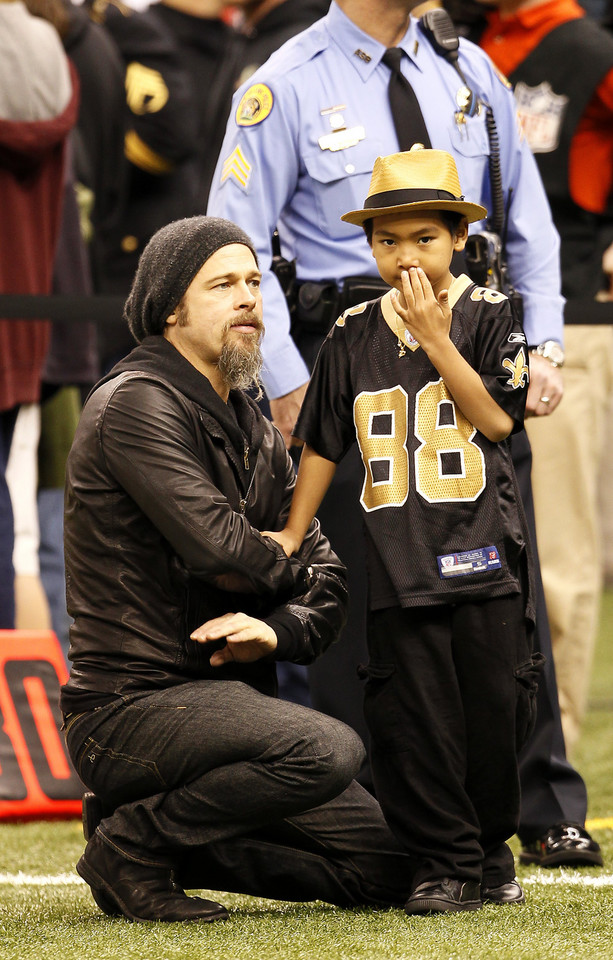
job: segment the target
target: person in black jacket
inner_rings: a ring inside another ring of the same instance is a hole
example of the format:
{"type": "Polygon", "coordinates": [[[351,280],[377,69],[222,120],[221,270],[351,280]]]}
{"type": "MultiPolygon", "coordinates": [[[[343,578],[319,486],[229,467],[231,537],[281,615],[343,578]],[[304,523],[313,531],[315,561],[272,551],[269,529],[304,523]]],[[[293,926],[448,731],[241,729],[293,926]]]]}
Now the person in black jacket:
{"type": "Polygon", "coordinates": [[[186,896],[180,884],[298,900],[321,899],[340,905],[403,903],[411,884],[412,860],[400,852],[374,799],[353,780],[364,755],[359,737],[343,723],[275,697],[275,660],[309,663],[338,636],[346,611],[345,570],[314,521],[298,554],[289,560],[275,542],[256,531],[284,526],[295,476],[282,437],[243,389],[258,381],[262,333],[260,271],[250,238],[234,224],[220,218],[198,217],[173,222],[156,233],[144,250],[124,313],[139,345],[95,387],[84,408],[67,465],[65,532],[68,609],[72,617],[69,679],[60,694],[69,754],[83,782],[102,804],[101,817],[77,866],[102,910],[137,921],[218,920],[228,916],[221,904],[186,896]]]}
{"type": "Polygon", "coordinates": [[[278,49],[289,39],[304,30],[327,13],[331,0],[236,0],[234,5],[240,9],[243,15],[242,20],[239,24],[241,31],[245,38],[244,61],[236,87],[241,85],[278,49]]]}

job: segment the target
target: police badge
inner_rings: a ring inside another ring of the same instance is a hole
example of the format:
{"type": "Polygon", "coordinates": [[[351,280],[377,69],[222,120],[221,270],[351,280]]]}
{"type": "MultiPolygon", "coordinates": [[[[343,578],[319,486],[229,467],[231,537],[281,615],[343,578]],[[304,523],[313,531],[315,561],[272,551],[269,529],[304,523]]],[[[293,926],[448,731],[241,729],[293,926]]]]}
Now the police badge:
{"type": "Polygon", "coordinates": [[[241,99],[236,112],[236,123],[240,126],[250,126],[258,124],[264,120],[270,113],[274,103],[273,93],[267,85],[260,83],[250,86],[241,99]]]}
{"type": "Polygon", "coordinates": [[[523,82],[518,82],[515,88],[515,95],[518,112],[526,139],[533,153],[544,153],[553,152],[558,146],[563,118],[569,97],[562,95],[557,95],[546,80],[535,87],[530,87],[523,82]]]}

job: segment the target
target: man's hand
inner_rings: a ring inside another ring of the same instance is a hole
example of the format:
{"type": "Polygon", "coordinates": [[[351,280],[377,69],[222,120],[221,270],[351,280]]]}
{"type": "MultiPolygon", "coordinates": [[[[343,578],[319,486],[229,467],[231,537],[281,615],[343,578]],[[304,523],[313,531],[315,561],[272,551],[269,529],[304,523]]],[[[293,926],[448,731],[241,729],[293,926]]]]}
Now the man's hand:
{"type": "Polygon", "coordinates": [[[241,613],[229,613],[204,623],[191,633],[191,639],[200,643],[215,641],[225,638],[226,645],[212,654],[210,658],[211,667],[220,666],[228,662],[254,662],[273,652],[277,646],[277,637],[275,631],[264,622],[241,613]]]}
{"type": "Polygon", "coordinates": [[[529,358],[530,380],[526,404],[526,416],[547,416],[556,408],[563,396],[563,382],[561,370],[544,357],[531,353],[529,358]]]}
{"type": "Polygon", "coordinates": [[[270,401],[270,406],[273,423],[279,430],[283,436],[287,449],[292,445],[292,432],[299,414],[308,383],[305,383],[288,394],[270,401]]]}
{"type": "Polygon", "coordinates": [[[261,532],[262,536],[271,538],[281,546],[289,558],[299,549],[301,543],[291,532],[286,529],[279,531],[265,531],[261,532]]]}

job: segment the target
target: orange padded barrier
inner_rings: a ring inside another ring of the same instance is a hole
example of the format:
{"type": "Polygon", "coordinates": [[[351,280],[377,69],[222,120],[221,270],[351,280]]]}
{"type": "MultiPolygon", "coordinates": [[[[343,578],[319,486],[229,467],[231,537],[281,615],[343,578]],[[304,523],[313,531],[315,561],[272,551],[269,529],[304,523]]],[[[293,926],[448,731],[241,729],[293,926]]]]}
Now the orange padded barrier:
{"type": "Polygon", "coordinates": [[[58,705],[60,685],[68,679],[67,669],[59,642],[52,631],[0,630],[0,820],[68,818],[81,815],[81,799],[84,788],[73,768],[67,753],[61,728],[61,716],[58,705]]]}

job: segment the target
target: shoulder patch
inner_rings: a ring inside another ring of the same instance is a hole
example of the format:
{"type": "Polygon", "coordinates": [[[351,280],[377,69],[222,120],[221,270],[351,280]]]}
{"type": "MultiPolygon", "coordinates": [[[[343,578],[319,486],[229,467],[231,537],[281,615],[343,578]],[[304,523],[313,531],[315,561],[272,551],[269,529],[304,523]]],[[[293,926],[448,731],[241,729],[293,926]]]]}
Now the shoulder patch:
{"type": "Polygon", "coordinates": [[[348,317],[358,315],[364,312],[368,304],[367,300],[347,309],[337,318],[335,326],[344,327],[348,317]]]}
{"type": "Polygon", "coordinates": [[[523,346],[518,352],[513,360],[506,358],[502,361],[502,365],[510,374],[509,378],[505,383],[514,389],[524,386],[529,383],[529,368],[523,346]]]}
{"type": "Polygon", "coordinates": [[[236,112],[236,123],[240,126],[250,126],[258,124],[267,118],[273,107],[274,100],[272,92],[268,86],[261,83],[251,85],[241,99],[236,112]]]}
{"type": "Polygon", "coordinates": [[[166,104],[169,98],[169,91],[161,73],[136,61],[133,61],[127,65],[125,81],[127,101],[130,110],[136,115],[142,115],[159,112],[166,104]]]}
{"type": "Polygon", "coordinates": [[[368,305],[368,301],[364,301],[356,305],[345,310],[342,316],[344,318],[351,316],[357,315],[364,312],[368,305]]]}

